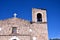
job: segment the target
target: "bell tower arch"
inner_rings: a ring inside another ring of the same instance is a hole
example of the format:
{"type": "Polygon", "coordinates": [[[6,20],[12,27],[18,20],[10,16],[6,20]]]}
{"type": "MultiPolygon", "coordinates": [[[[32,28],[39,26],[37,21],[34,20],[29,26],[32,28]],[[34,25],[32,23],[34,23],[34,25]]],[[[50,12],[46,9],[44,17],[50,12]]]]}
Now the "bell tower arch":
{"type": "Polygon", "coordinates": [[[42,15],[43,14],[39,13],[37,15],[37,22],[42,22],[42,15]]]}
{"type": "Polygon", "coordinates": [[[47,17],[46,19],[47,14],[46,16],[46,10],[44,9],[40,9],[32,8],[32,22],[47,22],[47,17]]]}

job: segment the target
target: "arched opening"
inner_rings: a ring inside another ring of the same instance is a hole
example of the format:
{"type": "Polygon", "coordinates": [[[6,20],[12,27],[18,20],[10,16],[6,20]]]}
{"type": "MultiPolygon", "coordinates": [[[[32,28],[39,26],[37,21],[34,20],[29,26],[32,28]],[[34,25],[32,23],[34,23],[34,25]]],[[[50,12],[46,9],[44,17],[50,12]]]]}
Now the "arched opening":
{"type": "Polygon", "coordinates": [[[14,39],[12,40],[16,40],[18,39],[14,39]]]}
{"type": "Polygon", "coordinates": [[[14,36],[9,39],[10,40],[20,40],[18,37],[14,36]]]}
{"type": "Polygon", "coordinates": [[[42,15],[43,14],[39,13],[37,15],[37,22],[42,22],[42,15]]]}

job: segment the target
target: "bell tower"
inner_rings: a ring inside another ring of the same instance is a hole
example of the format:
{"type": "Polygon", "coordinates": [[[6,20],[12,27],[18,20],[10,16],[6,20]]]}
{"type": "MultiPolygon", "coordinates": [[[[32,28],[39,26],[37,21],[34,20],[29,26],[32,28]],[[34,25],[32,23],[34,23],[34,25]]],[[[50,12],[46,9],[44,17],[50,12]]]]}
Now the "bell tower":
{"type": "Polygon", "coordinates": [[[32,18],[33,28],[35,29],[35,33],[37,33],[33,36],[35,36],[37,40],[48,40],[48,31],[47,24],[47,20],[46,9],[40,9],[32,8],[32,18]]]}
{"type": "Polygon", "coordinates": [[[47,22],[46,14],[46,10],[44,9],[40,9],[32,8],[32,22],[47,22]]]}

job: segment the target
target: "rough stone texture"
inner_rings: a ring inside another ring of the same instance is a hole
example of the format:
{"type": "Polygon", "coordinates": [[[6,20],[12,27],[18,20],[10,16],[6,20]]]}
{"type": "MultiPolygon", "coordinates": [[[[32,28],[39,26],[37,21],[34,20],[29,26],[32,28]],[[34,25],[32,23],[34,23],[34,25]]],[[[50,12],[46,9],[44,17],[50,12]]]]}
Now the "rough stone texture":
{"type": "Polygon", "coordinates": [[[37,22],[37,14],[40,13],[42,14],[42,22],[47,22],[47,17],[46,19],[47,13],[46,15],[46,10],[39,9],[33,8],[32,9],[32,20],[33,22],[37,22]]]}
{"type": "MultiPolygon", "coordinates": [[[[31,39],[30,36],[15,36],[18,37],[19,39],[20,40],[30,40],[31,39]]],[[[0,40],[11,40],[12,37],[15,37],[13,36],[0,36],[0,40]]]]}
{"type": "Polygon", "coordinates": [[[47,23],[46,14],[46,10],[34,9],[32,9],[32,13],[33,17],[32,15],[33,20],[32,18],[32,24],[28,21],[22,19],[16,18],[10,18],[5,20],[1,20],[0,23],[0,29],[1,27],[0,36],[0,40],[8,40],[13,37],[15,36],[19,38],[19,40],[33,40],[33,37],[36,37],[36,40],[48,40],[48,34],[47,23]],[[42,21],[43,22],[39,23],[35,20],[37,20],[36,16],[37,15],[33,13],[37,13],[39,11],[43,16],[42,21]],[[17,33],[16,34],[12,34],[12,27],[17,27],[17,33]],[[31,29],[32,29],[32,32],[28,31],[31,29]],[[34,10],[35,10],[35,11],[34,12],[34,10]],[[42,13],[43,12],[45,13],[42,13]]]}

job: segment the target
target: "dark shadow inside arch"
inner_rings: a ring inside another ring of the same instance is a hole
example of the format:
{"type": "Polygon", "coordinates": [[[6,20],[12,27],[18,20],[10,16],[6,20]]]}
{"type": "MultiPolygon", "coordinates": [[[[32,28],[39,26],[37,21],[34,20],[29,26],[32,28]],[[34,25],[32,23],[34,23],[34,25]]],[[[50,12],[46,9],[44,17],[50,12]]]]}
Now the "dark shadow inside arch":
{"type": "Polygon", "coordinates": [[[42,15],[43,14],[39,13],[37,15],[37,22],[42,22],[42,15]]]}
{"type": "Polygon", "coordinates": [[[12,40],[16,40],[18,39],[14,39],[12,40]]]}

